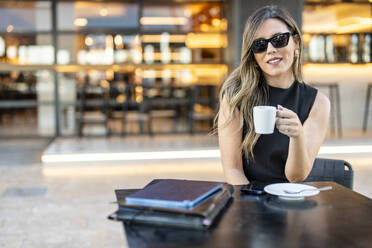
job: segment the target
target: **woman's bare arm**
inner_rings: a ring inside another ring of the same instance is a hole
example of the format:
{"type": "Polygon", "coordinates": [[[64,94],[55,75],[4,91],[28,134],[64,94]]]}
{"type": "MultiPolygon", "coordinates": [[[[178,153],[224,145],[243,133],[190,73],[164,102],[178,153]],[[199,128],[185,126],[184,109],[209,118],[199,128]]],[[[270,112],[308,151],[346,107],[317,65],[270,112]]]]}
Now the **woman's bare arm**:
{"type": "Polygon", "coordinates": [[[233,114],[234,115],[233,120],[226,126],[222,126],[228,118],[229,114],[229,106],[227,101],[224,98],[221,103],[219,115],[218,120],[218,137],[221,156],[221,161],[223,169],[224,174],[227,182],[234,185],[238,185],[249,184],[243,170],[242,159],[241,145],[242,141],[242,134],[241,119],[239,111],[236,109],[233,114]]]}
{"type": "Polygon", "coordinates": [[[277,122],[278,130],[282,133],[288,135],[290,139],[288,156],[285,168],[285,175],[290,182],[299,182],[305,180],[312,168],[314,161],[323,142],[324,141],[327,129],[330,110],[330,104],[328,98],[322,93],[318,91],[315,101],[308,117],[302,126],[296,114],[290,110],[280,106],[278,115],[280,118],[277,122]]]}

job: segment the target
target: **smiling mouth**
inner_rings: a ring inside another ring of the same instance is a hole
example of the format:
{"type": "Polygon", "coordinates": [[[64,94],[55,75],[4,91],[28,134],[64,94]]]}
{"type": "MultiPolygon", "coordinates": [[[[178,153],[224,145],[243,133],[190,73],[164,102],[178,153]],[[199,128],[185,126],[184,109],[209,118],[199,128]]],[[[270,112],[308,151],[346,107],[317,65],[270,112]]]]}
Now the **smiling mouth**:
{"type": "Polygon", "coordinates": [[[279,64],[282,59],[280,58],[273,58],[275,59],[271,59],[266,62],[269,64],[270,64],[274,65],[279,64]]]}

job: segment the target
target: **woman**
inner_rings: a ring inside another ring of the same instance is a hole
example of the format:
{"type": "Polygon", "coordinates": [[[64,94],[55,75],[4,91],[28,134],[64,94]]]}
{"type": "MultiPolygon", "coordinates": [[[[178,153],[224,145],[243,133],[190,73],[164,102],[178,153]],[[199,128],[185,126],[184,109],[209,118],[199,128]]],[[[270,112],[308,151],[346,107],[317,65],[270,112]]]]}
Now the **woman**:
{"type": "Polygon", "coordinates": [[[258,10],[249,17],[246,24],[243,36],[241,63],[239,67],[232,72],[222,86],[220,94],[220,107],[217,119],[219,141],[223,170],[227,182],[236,185],[246,184],[250,181],[273,182],[300,182],[306,179],[312,168],[313,163],[326,134],[330,109],[328,97],[302,82],[301,67],[302,42],[300,32],[293,18],[284,10],[276,6],[267,6],[258,10]],[[259,105],[269,105],[278,107],[276,127],[272,135],[259,135],[254,132],[253,119],[253,107],[259,105]]]}

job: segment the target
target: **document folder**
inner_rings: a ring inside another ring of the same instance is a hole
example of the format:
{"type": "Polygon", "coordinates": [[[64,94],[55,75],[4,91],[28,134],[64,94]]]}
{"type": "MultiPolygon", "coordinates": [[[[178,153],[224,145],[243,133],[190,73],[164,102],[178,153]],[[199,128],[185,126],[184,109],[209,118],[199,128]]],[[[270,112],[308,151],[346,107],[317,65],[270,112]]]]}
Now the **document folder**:
{"type": "Polygon", "coordinates": [[[193,209],[172,208],[156,207],[152,207],[140,205],[133,205],[126,202],[126,196],[134,191],[126,190],[115,190],[116,195],[119,205],[119,209],[108,217],[109,219],[123,221],[127,224],[147,224],[159,226],[166,226],[197,229],[205,229],[210,227],[215,221],[219,215],[231,199],[233,191],[233,187],[227,184],[223,184],[223,187],[205,199],[193,209]]]}
{"type": "Polygon", "coordinates": [[[218,190],[222,188],[223,184],[224,183],[216,182],[184,180],[172,179],[165,179],[163,180],[158,180],[148,185],[144,188],[126,197],[125,200],[127,204],[148,206],[153,207],[174,208],[191,209],[198,205],[203,200],[218,190]]]}

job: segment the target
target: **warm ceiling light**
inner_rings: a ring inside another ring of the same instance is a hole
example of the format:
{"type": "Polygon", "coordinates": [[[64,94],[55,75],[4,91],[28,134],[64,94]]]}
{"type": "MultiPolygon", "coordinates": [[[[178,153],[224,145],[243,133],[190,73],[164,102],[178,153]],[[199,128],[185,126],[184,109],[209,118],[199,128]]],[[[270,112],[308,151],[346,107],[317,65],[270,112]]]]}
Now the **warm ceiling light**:
{"type": "Polygon", "coordinates": [[[220,34],[203,34],[201,33],[197,34],[193,33],[189,33],[187,36],[186,41],[186,46],[189,48],[217,48],[226,47],[227,45],[227,39],[226,35],[220,34]]]}
{"type": "Polygon", "coordinates": [[[143,101],[143,96],[141,95],[137,95],[135,99],[137,103],[139,103],[143,101]]]}
{"type": "Polygon", "coordinates": [[[199,68],[194,69],[193,73],[198,77],[200,78],[204,78],[219,77],[223,76],[227,74],[227,67],[223,67],[217,68],[219,67],[213,68],[208,68],[204,67],[204,68],[199,67],[199,68]]]}
{"type": "Polygon", "coordinates": [[[123,44],[123,40],[121,35],[116,35],[114,38],[114,42],[116,46],[121,46],[123,44]]]}
{"type": "Polygon", "coordinates": [[[372,29],[372,19],[368,18],[349,18],[337,28],[337,34],[352,33],[367,31],[372,29]]]}
{"type": "Polygon", "coordinates": [[[145,78],[171,78],[173,74],[171,70],[167,69],[165,70],[144,70],[142,74],[142,77],[145,78]]]}
{"type": "Polygon", "coordinates": [[[119,103],[122,103],[126,101],[126,96],[122,94],[120,94],[116,97],[116,101],[119,103]]]}
{"type": "Polygon", "coordinates": [[[222,19],[221,22],[220,26],[221,30],[222,30],[226,31],[228,26],[228,24],[227,19],[222,19]]]}
{"type": "Polygon", "coordinates": [[[94,42],[93,38],[89,36],[88,35],[85,39],[85,42],[86,46],[92,46],[94,42]]]}
{"type": "MultiPolygon", "coordinates": [[[[143,35],[141,38],[142,42],[145,43],[160,43],[161,39],[161,35],[143,35]]],[[[184,43],[186,39],[186,35],[169,35],[169,42],[172,43],[184,43]]]]}
{"type": "Polygon", "coordinates": [[[99,12],[100,16],[107,16],[108,14],[108,9],[106,8],[102,8],[99,12]]]}
{"type": "MultiPolygon", "coordinates": [[[[171,61],[172,60],[179,60],[180,56],[180,53],[169,53],[171,61]]],[[[161,60],[163,55],[163,53],[159,52],[161,53],[154,53],[154,60],[161,60]]]]}
{"type": "Polygon", "coordinates": [[[108,80],[113,80],[114,78],[114,71],[112,70],[106,70],[104,74],[105,74],[105,78],[108,80]]]}
{"type": "Polygon", "coordinates": [[[13,25],[9,25],[6,30],[8,31],[6,32],[12,32],[14,30],[14,26],[13,25]]]}
{"type": "Polygon", "coordinates": [[[184,17],[143,17],[140,19],[140,23],[143,25],[185,25],[188,23],[188,19],[184,17]]]}
{"type": "Polygon", "coordinates": [[[307,34],[303,34],[302,37],[303,42],[306,44],[308,44],[309,43],[311,39],[311,35],[307,34]]]}
{"type": "Polygon", "coordinates": [[[137,94],[142,94],[143,90],[144,89],[140,86],[138,87],[136,87],[135,90],[137,94]]]}
{"type": "Polygon", "coordinates": [[[201,16],[200,14],[198,18],[200,22],[203,22],[207,20],[207,17],[205,15],[201,14],[201,16]]]}
{"type": "Polygon", "coordinates": [[[6,53],[8,58],[13,59],[15,59],[17,56],[17,47],[15,46],[9,46],[7,47],[7,51],[6,53]]]}
{"type": "Polygon", "coordinates": [[[218,7],[213,7],[212,9],[211,7],[209,11],[210,15],[214,16],[218,14],[219,14],[220,10],[218,7]]]}
{"type": "Polygon", "coordinates": [[[108,89],[110,87],[110,83],[106,80],[101,80],[100,85],[102,88],[108,89]]]}
{"type": "Polygon", "coordinates": [[[193,12],[189,9],[185,9],[184,11],[184,15],[187,17],[191,17],[192,13],[193,12]]]}
{"type": "Polygon", "coordinates": [[[221,20],[217,18],[213,18],[215,19],[212,19],[212,25],[216,27],[220,26],[221,22],[221,20]]]}
{"type": "Polygon", "coordinates": [[[303,33],[336,33],[340,34],[345,33],[369,33],[371,30],[371,15],[369,5],[367,4],[354,5],[346,3],[344,4],[324,6],[315,9],[311,8],[305,8],[303,15],[303,25],[302,29],[303,33]]]}
{"type": "Polygon", "coordinates": [[[204,32],[210,32],[212,30],[210,26],[210,25],[203,23],[205,24],[202,24],[199,26],[201,31],[204,32]]]}
{"type": "Polygon", "coordinates": [[[86,18],[76,18],[74,21],[74,25],[76,26],[83,27],[87,25],[88,21],[86,18]]]}

